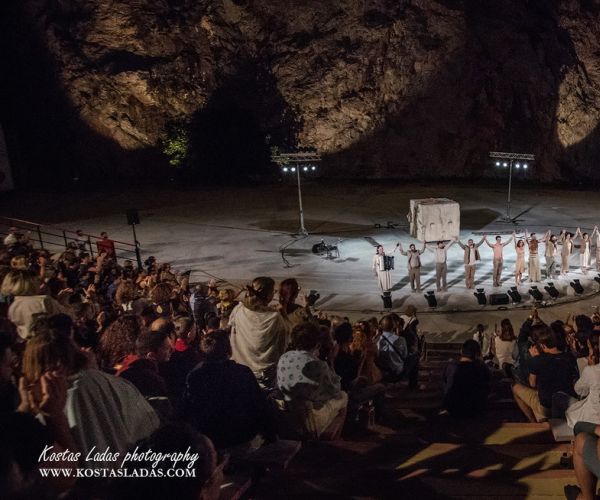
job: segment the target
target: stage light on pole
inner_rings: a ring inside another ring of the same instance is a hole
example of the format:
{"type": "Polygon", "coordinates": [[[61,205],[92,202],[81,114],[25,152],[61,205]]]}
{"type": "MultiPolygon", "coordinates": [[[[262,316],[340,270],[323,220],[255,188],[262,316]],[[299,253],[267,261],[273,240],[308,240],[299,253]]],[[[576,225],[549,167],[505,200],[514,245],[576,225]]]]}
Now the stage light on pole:
{"type": "Polygon", "coordinates": [[[312,171],[316,171],[316,166],[313,165],[311,168],[312,171]]]}
{"type": "Polygon", "coordinates": [[[502,219],[503,221],[512,223],[516,222],[510,217],[511,193],[513,164],[517,170],[521,170],[522,165],[524,170],[529,166],[525,163],[513,163],[517,160],[523,160],[534,161],[535,159],[533,154],[510,153],[506,152],[490,152],[489,156],[495,160],[497,165],[500,162],[497,160],[503,160],[502,167],[509,168],[509,172],[506,215],[502,219]]]}
{"type": "Polygon", "coordinates": [[[289,167],[283,167],[283,169],[282,169],[284,173],[287,173],[289,169],[287,168],[289,167]]]}
{"type": "Polygon", "coordinates": [[[500,162],[496,162],[496,164],[494,164],[498,167],[502,166],[501,165],[501,163],[500,162]]]}
{"type": "Polygon", "coordinates": [[[308,167],[306,166],[304,166],[303,169],[303,171],[307,172],[308,171],[308,167]]]}
{"type": "Polygon", "coordinates": [[[296,172],[296,168],[295,167],[291,167],[291,172],[296,172]]]}

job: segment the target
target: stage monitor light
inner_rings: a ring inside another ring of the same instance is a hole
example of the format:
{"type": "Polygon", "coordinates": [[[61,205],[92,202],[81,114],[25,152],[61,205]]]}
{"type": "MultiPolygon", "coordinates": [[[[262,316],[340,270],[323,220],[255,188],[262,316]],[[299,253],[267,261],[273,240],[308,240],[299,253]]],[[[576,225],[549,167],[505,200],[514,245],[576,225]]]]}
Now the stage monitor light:
{"type": "Polygon", "coordinates": [[[578,296],[584,293],[584,290],[582,285],[581,284],[579,279],[573,279],[573,280],[571,283],[570,281],[570,285],[578,296]]]}
{"type": "Polygon", "coordinates": [[[438,306],[437,300],[433,291],[427,291],[424,295],[424,296],[427,301],[430,308],[434,308],[438,306]]]}
{"type": "Polygon", "coordinates": [[[383,295],[381,295],[383,302],[384,309],[392,310],[392,301],[391,292],[387,291],[388,292],[383,292],[383,295]]]}
{"type": "Polygon", "coordinates": [[[487,299],[483,288],[477,288],[475,293],[474,291],[474,296],[475,296],[479,305],[486,305],[487,303],[487,299]]]}
{"type": "Polygon", "coordinates": [[[559,297],[559,293],[555,286],[553,282],[548,282],[546,286],[544,288],[553,300],[559,297]]]}
{"type": "Polygon", "coordinates": [[[543,300],[543,295],[541,291],[539,290],[537,286],[531,286],[530,291],[529,289],[529,294],[535,301],[540,302],[543,300]]]}
{"type": "Polygon", "coordinates": [[[289,169],[287,168],[289,167],[283,167],[283,172],[286,173],[287,173],[289,169]]]}
{"type": "Polygon", "coordinates": [[[516,286],[512,286],[507,292],[511,299],[513,303],[519,303],[522,301],[522,297],[518,290],[516,286]]]}

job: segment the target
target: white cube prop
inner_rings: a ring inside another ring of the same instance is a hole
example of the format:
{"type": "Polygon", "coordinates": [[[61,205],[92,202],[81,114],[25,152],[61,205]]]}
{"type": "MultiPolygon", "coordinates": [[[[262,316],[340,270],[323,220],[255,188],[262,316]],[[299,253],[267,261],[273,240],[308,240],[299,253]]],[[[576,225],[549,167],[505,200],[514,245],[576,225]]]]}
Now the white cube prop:
{"type": "Polygon", "coordinates": [[[458,203],[452,200],[444,198],[429,198],[427,199],[416,199],[410,200],[410,211],[408,215],[411,236],[421,241],[430,241],[449,240],[459,236],[460,228],[460,207],[458,203]]]}

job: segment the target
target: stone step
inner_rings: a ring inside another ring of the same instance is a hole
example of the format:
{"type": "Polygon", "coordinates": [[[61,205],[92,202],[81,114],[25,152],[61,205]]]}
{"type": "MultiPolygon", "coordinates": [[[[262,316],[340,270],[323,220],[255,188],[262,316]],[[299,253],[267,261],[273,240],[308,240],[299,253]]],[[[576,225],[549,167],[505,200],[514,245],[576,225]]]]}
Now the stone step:
{"type": "Polygon", "coordinates": [[[484,421],[472,420],[454,421],[448,417],[441,416],[431,422],[431,427],[421,433],[421,437],[428,442],[440,442],[474,444],[487,444],[491,445],[512,443],[543,444],[553,444],[554,440],[548,423],[495,422],[490,420],[484,421]]]}

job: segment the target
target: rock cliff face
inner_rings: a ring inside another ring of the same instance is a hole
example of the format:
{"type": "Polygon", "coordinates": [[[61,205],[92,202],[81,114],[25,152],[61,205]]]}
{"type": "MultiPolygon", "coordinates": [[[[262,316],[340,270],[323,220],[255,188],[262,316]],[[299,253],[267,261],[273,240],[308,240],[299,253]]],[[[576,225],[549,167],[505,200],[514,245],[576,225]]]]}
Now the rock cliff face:
{"type": "MultiPolygon", "coordinates": [[[[486,154],[492,149],[535,153],[538,159],[531,174],[541,180],[578,179],[600,180],[598,128],[600,117],[600,0],[304,0],[23,0],[24,9],[49,57],[60,86],[75,117],[113,148],[126,152],[159,151],[171,125],[188,119],[200,123],[198,134],[203,136],[219,127],[235,132],[211,135],[213,161],[230,148],[227,137],[235,134],[276,145],[311,147],[324,154],[324,173],[336,176],[393,177],[494,175],[486,154]]],[[[233,138],[234,147],[250,150],[233,138]]],[[[126,161],[140,161],[135,154],[126,161]]]]}

